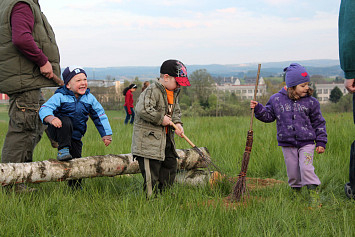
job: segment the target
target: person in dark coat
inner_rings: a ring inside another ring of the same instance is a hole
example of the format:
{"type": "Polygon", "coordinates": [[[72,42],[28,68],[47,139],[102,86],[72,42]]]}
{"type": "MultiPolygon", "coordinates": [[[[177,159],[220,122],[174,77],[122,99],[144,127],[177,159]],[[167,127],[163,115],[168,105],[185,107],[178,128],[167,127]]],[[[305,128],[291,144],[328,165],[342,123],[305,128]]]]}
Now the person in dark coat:
{"type": "MultiPolygon", "coordinates": [[[[344,72],[345,78],[344,84],[346,89],[351,93],[355,93],[355,1],[349,1],[342,0],[341,2],[339,16],[339,30],[338,34],[339,38],[339,52],[340,66],[344,72]]],[[[347,197],[351,199],[355,199],[355,139],[350,148],[349,182],[345,183],[345,193],[347,197]]],[[[353,118],[355,124],[355,94],[353,94],[353,118]]]]}

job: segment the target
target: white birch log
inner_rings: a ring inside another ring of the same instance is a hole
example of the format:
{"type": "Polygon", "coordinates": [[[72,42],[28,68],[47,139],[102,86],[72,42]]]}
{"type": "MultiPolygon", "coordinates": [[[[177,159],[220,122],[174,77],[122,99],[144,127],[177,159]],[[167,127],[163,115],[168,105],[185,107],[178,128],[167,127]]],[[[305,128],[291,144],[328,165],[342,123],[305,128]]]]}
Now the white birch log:
{"type": "MultiPolygon", "coordinates": [[[[110,155],[94,156],[74,159],[66,162],[61,162],[53,159],[42,161],[27,163],[0,163],[0,183],[4,186],[11,184],[24,183],[30,183],[51,182],[87,178],[107,176],[113,176],[127,174],[133,174],[140,173],[138,162],[133,160],[132,154],[121,154],[119,155],[110,155]]],[[[207,166],[206,162],[202,159],[196,151],[192,149],[184,149],[176,151],[181,159],[177,159],[178,163],[178,169],[186,170],[190,170],[198,168],[206,168],[207,166]]],[[[207,159],[210,159],[210,155],[207,148],[199,148],[203,153],[207,159]]]]}

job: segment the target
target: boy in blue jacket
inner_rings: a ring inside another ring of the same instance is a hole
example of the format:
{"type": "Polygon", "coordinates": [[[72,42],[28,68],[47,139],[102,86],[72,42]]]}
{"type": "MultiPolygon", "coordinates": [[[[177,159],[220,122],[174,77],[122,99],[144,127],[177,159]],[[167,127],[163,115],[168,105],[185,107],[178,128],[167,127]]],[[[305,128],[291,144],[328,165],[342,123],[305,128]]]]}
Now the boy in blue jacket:
{"type": "MultiPolygon", "coordinates": [[[[59,145],[57,159],[60,161],[65,161],[75,158],[80,158],[83,145],[81,139],[86,133],[88,116],[90,116],[99,132],[105,145],[108,146],[112,140],[112,132],[108,118],[103,108],[87,87],[87,74],[81,67],[75,66],[65,68],[62,74],[65,85],[57,89],[54,95],[45,103],[40,107],[39,116],[43,123],[48,125],[48,131],[50,136],[53,140],[57,141],[59,145]]],[[[81,180],[78,181],[69,181],[69,186],[72,182],[75,186],[80,185],[81,180]]]]}

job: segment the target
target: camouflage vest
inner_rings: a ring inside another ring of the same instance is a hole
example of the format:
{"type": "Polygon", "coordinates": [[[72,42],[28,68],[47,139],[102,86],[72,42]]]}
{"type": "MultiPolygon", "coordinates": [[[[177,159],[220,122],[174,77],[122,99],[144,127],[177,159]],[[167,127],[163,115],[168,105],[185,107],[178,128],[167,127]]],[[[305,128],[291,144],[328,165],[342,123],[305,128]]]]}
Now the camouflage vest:
{"type": "Polygon", "coordinates": [[[52,87],[57,86],[52,80],[48,79],[41,75],[39,67],[34,63],[28,59],[16,49],[12,42],[11,21],[11,13],[15,4],[19,2],[25,2],[31,7],[35,21],[32,35],[37,45],[47,57],[53,68],[53,72],[60,77],[59,52],[55,39],[55,36],[52,28],[48,22],[46,17],[41,11],[38,0],[1,0],[0,5],[0,86],[0,92],[8,94],[18,93],[35,89],[46,87],[52,87]]]}

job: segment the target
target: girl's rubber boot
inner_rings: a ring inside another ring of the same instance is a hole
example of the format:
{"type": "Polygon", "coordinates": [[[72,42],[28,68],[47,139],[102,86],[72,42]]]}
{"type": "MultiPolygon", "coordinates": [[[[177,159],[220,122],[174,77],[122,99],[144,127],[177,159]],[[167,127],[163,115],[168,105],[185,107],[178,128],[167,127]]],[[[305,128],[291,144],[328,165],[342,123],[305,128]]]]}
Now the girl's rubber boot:
{"type": "Polygon", "coordinates": [[[307,185],[308,191],[309,191],[310,199],[310,207],[313,208],[321,207],[322,205],[320,199],[320,197],[318,189],[318,185],[313,185],[307,185]]]}

